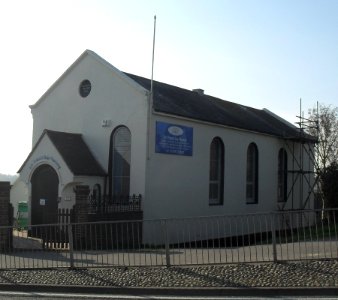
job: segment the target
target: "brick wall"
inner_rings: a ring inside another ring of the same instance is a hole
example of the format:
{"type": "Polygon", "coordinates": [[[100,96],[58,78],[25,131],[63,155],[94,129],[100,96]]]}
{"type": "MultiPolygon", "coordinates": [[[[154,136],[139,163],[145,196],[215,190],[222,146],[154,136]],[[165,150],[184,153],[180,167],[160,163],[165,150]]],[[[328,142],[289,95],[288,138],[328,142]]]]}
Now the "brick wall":
{"type": "Polygon", "coordinates": [[[88,200],[90,192],[89,186],[85,185],[77,185],[75,189],[75,195],[76,193],[75,202],[75,223],[79,223],[88,222],[88,200]]]}
{"type": "MultiPolygon", "coordinates": [[[[78,185],[75,189],[75,194],[76,194],[75,198],[74,215],[74,223],[84,223],[88,222],[88,199],[90,192],[89,186],[85,185],[78,185]]],[[[83,249],[87,241],[87,225],[83,225],[79,224],[81,225],[76,225],[74,232],[74,249],[83,249]]]]}
{"type": "MultiPolygon", "coordinates": [[[[10,203],[10,182],[0,182],[0,226],[12,226],[12,225],[13,215],[12,217],[13,212],[12,207],[10,203]]],[[[12,247],[12,242],[13,238],[12,229],[10,228],[1,228],[0,231],[0,251],[8,251],[13,248],[12,247]]]]}

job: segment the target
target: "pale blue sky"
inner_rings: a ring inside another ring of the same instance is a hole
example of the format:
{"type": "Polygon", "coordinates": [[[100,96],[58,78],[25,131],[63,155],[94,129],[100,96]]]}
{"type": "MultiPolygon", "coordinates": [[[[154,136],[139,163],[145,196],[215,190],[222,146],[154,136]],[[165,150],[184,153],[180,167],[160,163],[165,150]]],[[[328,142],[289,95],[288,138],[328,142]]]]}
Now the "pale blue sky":
{"type": "Polygon", "coordinates": [[[169,0],[165,1],[65,0],[2,0],[0,4],[0,61],[1,99],[0,124],[2,140],[0,150],[0,173],[15,173],[31,150],[32,119],[28,105],[33,104],[85,49],[93,50],[120,70],[147,77],[151,77],[151,63],[153,28],[153,15],[157,15],[154,79],[188,89],[201,88],[209,95],[261,109],[266,108],[292,122],[297,122],[295,116],[299,114],[299,99],[302,98],[303,112],[315,106],[316,101],[338,107],[338,0],[211,0],[207,1],[169,0]]]}

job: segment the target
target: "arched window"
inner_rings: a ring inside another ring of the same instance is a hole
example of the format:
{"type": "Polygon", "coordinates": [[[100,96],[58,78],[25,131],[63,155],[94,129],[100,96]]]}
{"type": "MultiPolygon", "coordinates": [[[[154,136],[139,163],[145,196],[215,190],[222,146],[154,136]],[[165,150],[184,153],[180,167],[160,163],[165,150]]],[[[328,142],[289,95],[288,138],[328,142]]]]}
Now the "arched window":
{"type": "Polygon", "coordinates": [[[101,188],[100,184],[95,184],[93,187],[92,196],[93,204],[97,205],[95,206],[100,206],[101,204],[101,188]]]}
{"type": "Polygon", "coordinates": [[[255,143],[251,143],[248,148],[247,151],[247,160],[246,181],[246,203],[251,204],[259,203],[258,202],[258,151],[257,147],[255,143]]]}
{"type": "Polygon", "coordinates": [[[224,189],[224,144],[220,138],[217,137],[212,140],[210,147],[210,162],[209,185],[209,205],[223,205],[224,189]]]}
{"type": "Polygon", "coordinates": [[[288,164],[287,159],[287,153],[285,149],[281,148],[279,151],[278,156],[278,202],[286,202],[287,200],[287,177],[288,173],[287,164],[288,164]]]}
{"type": "Polygon", "coordinates": [[[131,134],[128,128],[124,126],[120,126],[115,129],[111,135],[110,148],[109,171],[109,195],[115,197],[125,197],[129,196],[130,188],[130,174],[131,152],[131,134]]]}

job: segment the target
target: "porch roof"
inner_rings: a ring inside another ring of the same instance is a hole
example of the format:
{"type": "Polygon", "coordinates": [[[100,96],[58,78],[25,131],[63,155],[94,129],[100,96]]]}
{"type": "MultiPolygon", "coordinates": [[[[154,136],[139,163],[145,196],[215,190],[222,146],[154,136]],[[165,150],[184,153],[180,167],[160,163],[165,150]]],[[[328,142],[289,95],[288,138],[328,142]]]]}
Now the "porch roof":
{"type": "Polygon", "coordinates": [[[26,163],[34,152],[37,147],[44,136],[47,135],[61,156],[71,172],[76,176],[105,176],[106,173],[97,161],[91,152],[88,146],[83,139],[81,134],[61,132],[49,130],[44,130],[44,131],[18,172],[19,174],[26,163]]]}

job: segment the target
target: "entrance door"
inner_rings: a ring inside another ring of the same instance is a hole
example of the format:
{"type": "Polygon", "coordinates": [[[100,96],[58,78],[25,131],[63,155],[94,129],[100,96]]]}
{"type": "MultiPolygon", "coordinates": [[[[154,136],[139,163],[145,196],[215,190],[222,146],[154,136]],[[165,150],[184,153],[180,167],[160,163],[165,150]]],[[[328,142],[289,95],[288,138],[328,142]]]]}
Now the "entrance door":
{"type": "Polygon", "coordinates": [[[31,209],[32,223],[33,225],[40,224],[50,224],[57,223],[58,195],[58,187],[59,181],[58,176],[56,172],[51,166],[47,165],[40,165],[34,172],[32,176],[31,182],[32,190],[32,205],[31,209]]]}

